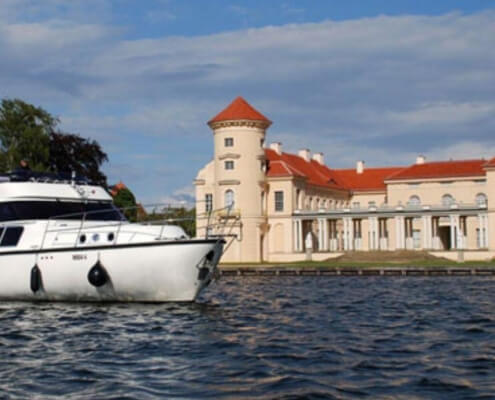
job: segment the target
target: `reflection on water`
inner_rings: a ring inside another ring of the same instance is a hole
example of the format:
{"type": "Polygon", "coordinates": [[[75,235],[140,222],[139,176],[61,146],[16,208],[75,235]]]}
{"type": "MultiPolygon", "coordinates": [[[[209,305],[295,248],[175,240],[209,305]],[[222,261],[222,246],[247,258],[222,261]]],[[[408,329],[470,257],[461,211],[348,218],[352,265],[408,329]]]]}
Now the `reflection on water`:
{"type": "Polygon", "coordinates": [[[0,303],[0,398],[66,398],[69,393],[72,399],[101,398],[147,399],[156,398],[362,398],[491,398],[495,393],[495,279],[478,277],[446,278],[357,278],[280,277],[276,278],[225,278],[210,288],[196,304],[124,304],[0,303]]]}

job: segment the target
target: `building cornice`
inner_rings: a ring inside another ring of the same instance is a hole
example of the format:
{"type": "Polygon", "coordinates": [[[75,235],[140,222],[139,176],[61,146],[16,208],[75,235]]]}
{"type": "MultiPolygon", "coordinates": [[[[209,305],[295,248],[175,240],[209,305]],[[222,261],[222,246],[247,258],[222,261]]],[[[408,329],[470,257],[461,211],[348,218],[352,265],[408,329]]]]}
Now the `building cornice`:
{"type": "Polygon", "coordinates": [[[223,160],[229,158],[235,159],[239,159],[241,156],[240,154],[232,153],[228,153],[218,156],[219,161],[220,160],[223,160]]]}
{"type": "Polygon", "coordinates": [[[271,121],[249,120],[226,120],[224,121],[217,121],[208,123],[211,129],[215,130],[220,128],[233,127],[244,127],[257,128],[265,130],[271,125],[271,121]]]}
{"type": "Polygon", "coordinates": [[[238,180],[221,180],[217,183],[222,186],[229,185],[239,185],[240,183],[240,181],[238,180]]]}

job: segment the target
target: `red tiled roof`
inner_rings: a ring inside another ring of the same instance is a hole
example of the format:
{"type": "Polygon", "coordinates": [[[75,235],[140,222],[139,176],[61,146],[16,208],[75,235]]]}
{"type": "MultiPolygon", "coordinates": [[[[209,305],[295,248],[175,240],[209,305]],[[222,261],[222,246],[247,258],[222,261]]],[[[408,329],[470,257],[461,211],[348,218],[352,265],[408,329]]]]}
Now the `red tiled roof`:
{"type": "Polygon", "coordinates": [[[118,183],[111,187],[110,188],[110,194],[113,196],[115,196],[120,190],[125,189],[127,188],[125,184],[121,181],[118,182],[118,183]]]}
{"type": "Polygon", "coordinates": [[[428,162],[423,164],[415,164],[409,167],[403,169],[387,178],[386,180],[400,180],[417,179],[440,178],[475,176],[481,176],[485,175],[483,165],[487,162],[481,158],[477,160],[465,160],[432,162],[428,162]]]}
{"type": "Polygon", "coordinates": [[[485,164],[484,163],[484,167],[495,167],[495,157],[494,157],[485,164]]]}
{"type": "Polygon", "coordinates": [[[297,155],[286,153],[279,154],[271,149],[265,149],[265,153],[266,157],[269,162],[269,167],[267,173],[267,177],[295,176],[307,178],[309,183],[314,185],[337,189],[346,190],[336,179],[332,170],[314,160],[307,161],[297,155]]]}
{"type": "Polygon", "coordinates": [[[207,123],[210,124],[216,122],[230,120],[248,120],[263,121],[271,123],[267,118],[253,107],[245,100],[239,96],[228,106],[207,123]]]}
{"type": "Polygon", "coordinates": [[[384,191],[386,187],[384,180],[391,175],[399,172],[405,168],[403,167],[365,168],[362,173],[358,174],[355,168],[353,169],[337,169],[333,170],[338,179],[343,182],[348,189],[355,191],[384,191]]]}

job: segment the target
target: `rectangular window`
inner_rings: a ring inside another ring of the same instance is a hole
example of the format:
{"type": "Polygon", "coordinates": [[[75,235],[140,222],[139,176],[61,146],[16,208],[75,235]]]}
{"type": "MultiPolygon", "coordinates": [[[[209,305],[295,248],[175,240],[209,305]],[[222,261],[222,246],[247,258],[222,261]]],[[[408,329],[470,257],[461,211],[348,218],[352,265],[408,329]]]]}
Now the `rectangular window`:
{"type": "Polygon", "coordinates": [[[276,191],[274,192],[275,196],[275,211],[283,211],[284,207],[284,192],[282,191],[276,191]]]}
{"type": "Polygon", "coordinates": [[[368,207],[376,207],[376,202],[374,201],[369,201],[368,203],[368,207]]]}
{"type": "Polygon", "coordinates": [[[224,139],[224,143],[225,147],[233,147],[234,143],[234,139],[229,137],[224,139]]]}
{"type": "Polygon", "coordinates": [[[225,169],[228,170],[233,170],[234,168],[234,161],[225,161],[225,169]]]}
{"type": "Polygon", "coordinates": [[[207,212],[211,212],[212,210],[212,194],[207,193],[206,195],[205,193],[205,211],[207,212]]]}
{"type": "Polygon", "coordinates": [[[360,207],[360,202],[353,202],[352,204],[352,208],[359,209],[360,207]]]}

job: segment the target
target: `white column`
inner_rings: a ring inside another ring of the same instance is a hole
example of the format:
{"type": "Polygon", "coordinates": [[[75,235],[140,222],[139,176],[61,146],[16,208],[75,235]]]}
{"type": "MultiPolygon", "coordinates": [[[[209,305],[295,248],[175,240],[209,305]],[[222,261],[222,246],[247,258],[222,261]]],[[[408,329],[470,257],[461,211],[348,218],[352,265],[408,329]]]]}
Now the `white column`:
{"type": "Polygon", "coordinates": [[[322,251],[323,249],[323,228],[322,219],[319,218],[318,221],[318,251],[322,251]]]}
{"type": "Polygon", "coordinates": [[[488,214],[486,214],[484,215],[485,219],[485,247],[488,248],[489,246],[489,227],[488,214]]]}
{"type": "Polygon", "coordinates": [[[342,221],[343,221],[343,243],[344,251],[347,251],[348,249],[348,230],[347,217],[344,217],[342,221]]]}
{"type": "Polygon", "coordinates": [[[295,252],[299,251],[298,238],[298,220],[296,219],[297,220],[293,220],[293,247],[295,252]]]}
{"type": "Polygon", "coordinates": [[[328,221],[327,219],[323,219],[322,221],[323,229],[323,249],[324,251],[328,251],[329,238],[328,231],[328,221]]]}
{"type": "Polygon", "coordinates": [[[395,242],[395,249],[399,249],[401,248],[400,239],[401,230],[400,227],[400,216],[395,216],[395,237],[396,235],[395,242]]]}
{"type": "Polygon", "coordinates": [[[432,234],[433,238],[433,249],[438,250],[440,249],[439,227],[439,217],[434,217],[436,218],[432,218],[433,230],[432,234]]]}
{"type": "Polygon", "coordinates": [[[297,234],[298,238],[298,250],[300,253],[303,249],[303,239],[302,224],[302,220],[298,220],[298,230],[297,234]]]}
{"type": "Polygon", "coordinates": [[[349,234],[348,243],[348,250],[353,250],[354,248],[354,222],[352,218],[350,216],[348,219],[348,236],[349,234]]]}
{"type": "Polygon", "coordinates": [[[404,249],[405,247],[405,220],[404,216],[396,216],[396,249],[404,249]]]}
{"type": "Polygon", "coordinates": [[[431,249],[432,247],[432,219],[431,215],[425,215],[422,217],[423,221],[423,229],[422,233],[423,239],[423,249],[431,249]]]}
{"type": "Polygon", "coordinates": [[[455,219],[456,216],[451,214],[449,217],[450,217],[450,239],[451,249],[456,249],[457,247],[457,232],[458,228],[456,218],[455,219]]]}
{"type": "Polygon", "coordinates": [[[488,236],[488,216],[485,214],[479,214],[478,217],[479,233],[480,237],[479,242],[480,240],[480,248],[487,248],[489,243],[488,236]]]}

